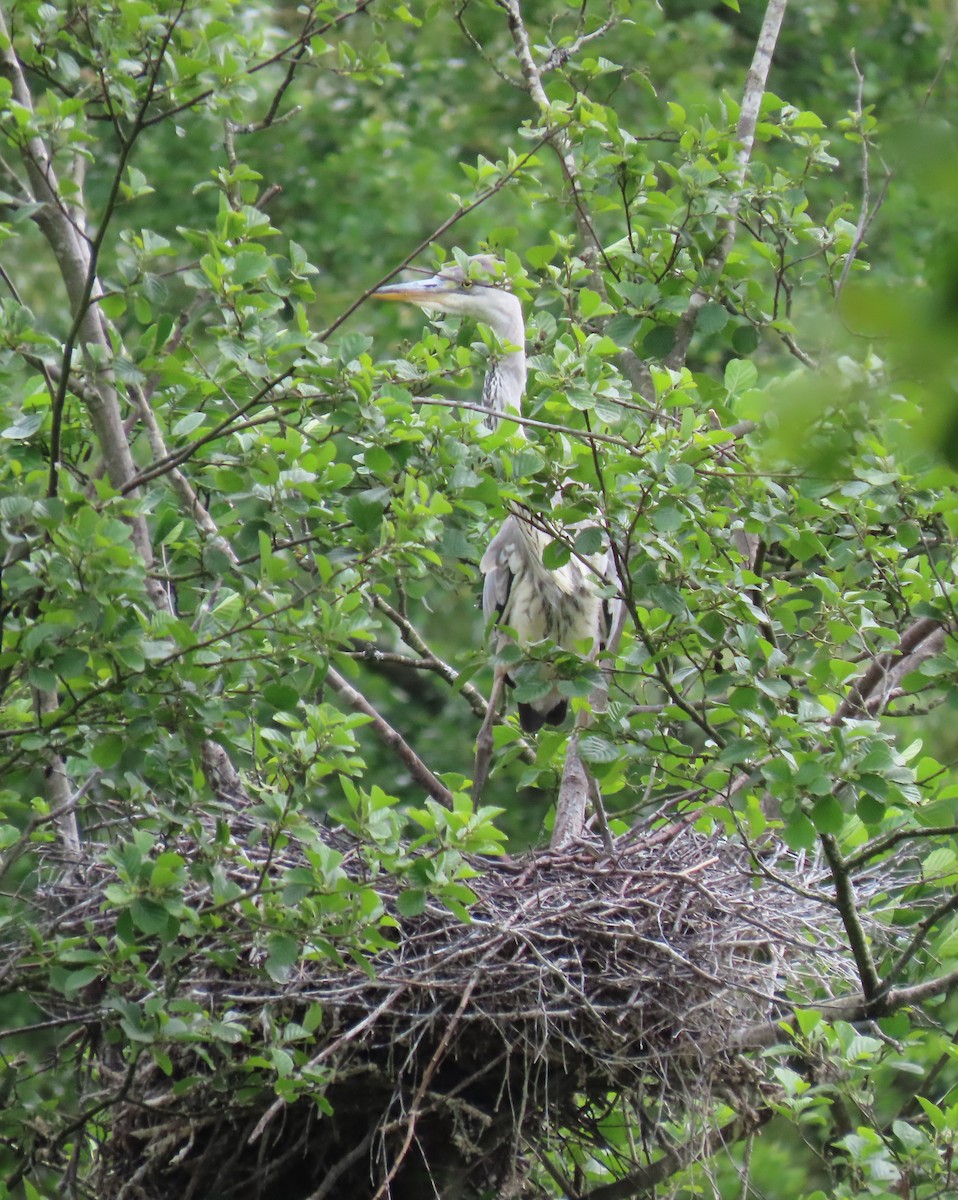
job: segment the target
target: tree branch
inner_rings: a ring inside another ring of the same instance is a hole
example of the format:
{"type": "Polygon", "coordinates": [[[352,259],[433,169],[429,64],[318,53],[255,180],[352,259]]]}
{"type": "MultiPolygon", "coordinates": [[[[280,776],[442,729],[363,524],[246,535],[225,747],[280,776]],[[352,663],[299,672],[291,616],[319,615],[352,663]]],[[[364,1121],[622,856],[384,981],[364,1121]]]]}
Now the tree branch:
{"type": "MultiPolygon", "coordinates": [[[[93,244],[81,236],[62,197],[51,154],[38,133],[27,137],[19,147],[34,201],[40,206],[34,218],[52,251],[67,292],[73,320],[65,345],[58,388],[51,398],[53,418],[51,434],[52,446],[49,487],[51,495],[57,486],[59,427],[70,374],[70,366],[74,345],[97,347],[107,363],[113,360],[113,350],[92,300],[103,294],[96,275],[96,256],[107,233],[110,214],[118,196],[122,169],[133,143],[128,143],[114,177],[113,188],[93,244]]],[[[97,370],[86,398],[87,409],[112,485],[120,490],[136,473],[110,369],[97,370]]],[[[15,53],[3,14],[0,10],[0,34],[5,45],[0,51],[0,73],[10,81],[16,102],[33,115],[33,100],[20,62],[15,53]]],[[[145,517],[135,516],[130,519],[133,542],[147,569],[147,588],[156,608],[168,610],[168,600],[161,586],[150,581],[149,572],[153,562],[152,545],[145,517]]]]}
{"type": "MultiPolygon", "coordinates": [[[[958,990],[958,967],[947,973],[908,987],[887,989],[869,1002],[862,993],[806,1005],[818,1012],[827,1020],[831,1022],[840,1020],[853,1023],[890,1015],[902,1008],[909,1007],[940,996],[947,996],[958,990]]],[[[744,1052],[766,1048],[781,1040],[794,1027],[794,1016],[749,1026],[732,1034],[725,1049],[744,1052]]]]}
{"type": "Polygon", "coordinates": [[[486,715],[487,705],[481,694],[475,686],[468,682],[459,685],[459,673],[450,665],[437,657],[412,624],[380,595],[374,595],[373,604],[399,631],[404,642],[421,656],[432,669],[436,671],[450,685],[457,688],[466,700],[475,715],[483,719],[486,715]]]}
{"type": "Polygon", "coordinates": [[[904,676],[926,659],[939,652],[945,643],[946,628],[938,618],[924,617],[918,619],[903,632],[895,649],[876,656],[862,678],[854,686],[830,719],[830,724],[837,725],[864,712],[880,711],[890,694],[904,676]]]}
{"type": "Polygon", "coordinates": [[[636,1197],[647,1196],[660,1183],[690,1164],[712,1155],[747,1136],[768,1122],[774,1114],[769,1107],[756,1110],[749,1110],[724,1125],[714,1129],[704,1138],[694,1136],[678,1147],[665,1151],[661,1158],[615,1182],[599,1186],[581,1194],[581,1200],[631,1200],[636,1197]]]}
{"type": "Polygon", "coordinates": [[[355,710],[371,718],[371,728],[380,740],[409,770],[413,778],[426,792],[445,806],[451,808],[453,803],[452,793],[436,778],[407,742],[381,715],[364,696],[330,665],[326,678],[332,688],[355,710]]]}
{"type": "Polygon", "coordinates": [[[704,264],[701,274],[702,283],[692,292],[686,309],[676,327],[674,342],[664,364],[675,371],[684,365],[697,320],[698,313],[710,297],[711,290],[717,285],[735,240],[737,215],[742,199],[741,192],[754,143],[755,131],[767,80],[788,0],[769,0],[746,81],[737,130],[737,137],[740,144],[736,157],[736,166],[730,177],[732,188],[722,237],[704,264]]]}
{"type": "Polygon", "coordinates": [[[860,918],[849,871],[843,859],[835,838],[828,834],[822,834],[820,841],[831,871],[836,896],[835,903],[842,920],[856,964],[866,1000],[870,1005],[882,990],[882,983],[877,971],[866,934],[860,918]]]}
{"type": "MultiPolygon", "coordinates": [[[[496,0],[499,6],[505,11],[517,58],[528,92],[550,137],[569,187],[582,246],[582,256],[591,271],[590,283],[603,300],[609,300],[605,281],[599,269],[599,260],[603,261],[611,274],[616,275],[606,256],[582,196],[580,177],[568,131],[555,121],[548,96],[542,83],[542,70],[535,63],[527,30],[523,20],[518,0],[496,0]]],[[[652,405],[655,401],[655,387],[647,365],[630,349],[618,354],[616,361],[636,392],[652,405]]]]}
{"type": "Polygon", "coordinates": [[[851,245],[846,255],[842,270],[834,291],[836,299],[841,294],[869,228],[882,205],[893,174],[887,166],[880,191],[873,208],[871,204],[871,189],[868,135],[864,127],[863,93],[864,89],[864,77],[860,69],[853,48],[850,57],[857,80],[855,115],[858,122],[858,132],[861,139],[861,163],[862,195],[859,215],[851,245]]]}

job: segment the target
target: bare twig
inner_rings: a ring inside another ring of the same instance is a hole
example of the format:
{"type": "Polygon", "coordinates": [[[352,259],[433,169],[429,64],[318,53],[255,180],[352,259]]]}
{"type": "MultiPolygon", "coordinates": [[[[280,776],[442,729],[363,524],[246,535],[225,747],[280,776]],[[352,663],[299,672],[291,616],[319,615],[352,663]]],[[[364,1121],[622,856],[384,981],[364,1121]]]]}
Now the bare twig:
{"type": "Polygon", "coordinates": [[[704,1139],[694,1136],[679,1146],[668,1150],[654,1162],[613,1183],[602,1185],[581,1194],[581,1200],[631,1200],[648,1195],[659,1184],[683,1168],[715,1153],[749,1135],[774,1116],[772,1108],[750,1110],[724,1125],[710,1131],[704,1139]]]}
{"type": "Polygon", "coordinates": [[[861,139],[861,169],[862,195],[859,215],[851,245],[846,255],[842,270],[834,290],[835,299],[839,297],[845,285],[868,230],[883,202],[892,177],[892,171],[883,162],[884,176],[879,194],[873,207],[871,204],[871,188],[869,150],[869,139],[865,128],[863,103],[864,77],[859,67],[854,49],[850,56],[857,82],[855,113],[858,124],[858,133],[861,139]]]}
{"type": "Polygon", "coordinates": [[[403,640],[410,648],[416,651],[430,668],[434,670],[448,683],[457,688],[466,700],[475,715],[481,718],[485,717],[487,706],[480,692],[470,682],[459,684],[459,673],[435,654],[412,624],[380,595],[374,595],[373,600],[374,605],[398,629],[403,640]]]}
{"type": "Polygon", "coordinates": [[[540,69],[540,74],[544,74],[562,67],[585,45],[594,40],[601,37],[618,23],[618,18],[610,18],[588,33],[578,35],[569,45],[561,47],[554,47],[540,69]]]}

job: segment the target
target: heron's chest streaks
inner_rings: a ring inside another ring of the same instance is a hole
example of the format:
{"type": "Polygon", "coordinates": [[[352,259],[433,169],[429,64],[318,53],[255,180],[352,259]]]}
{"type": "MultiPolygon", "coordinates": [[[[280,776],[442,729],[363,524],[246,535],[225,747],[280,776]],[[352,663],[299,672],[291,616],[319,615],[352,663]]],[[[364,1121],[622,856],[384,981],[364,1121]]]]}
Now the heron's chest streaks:
{"type": "Polygon", "coordinates": [[[500,618],[501,624],[513,627],[521,643],[537,642],[547,638],[566,649],[574,649],[577,642],[597,638],[600,601],[596,595],[586,571],[575,561],[550,571],[542,565],[541,554],[546,539],[536,529],[522,527],[518,518],[511,517],[497,548],[496,568],[508,574],[510,584],[500,618]]]}

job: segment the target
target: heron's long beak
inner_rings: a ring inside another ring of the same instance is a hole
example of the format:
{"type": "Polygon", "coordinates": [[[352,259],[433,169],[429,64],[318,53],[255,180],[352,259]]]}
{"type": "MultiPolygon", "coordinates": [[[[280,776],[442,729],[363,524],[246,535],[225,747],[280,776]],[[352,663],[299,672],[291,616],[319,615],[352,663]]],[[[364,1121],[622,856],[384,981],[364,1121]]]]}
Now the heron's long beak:
{"type": "Polygon", "coordinates": [[[388,284],[376,289],[369,298],[390,301],[403,301],[421,304],[428,303],[431,298],[439,298],[451,291],[455,290],[455,283],[435,276],[426,279],[388,284]]]}

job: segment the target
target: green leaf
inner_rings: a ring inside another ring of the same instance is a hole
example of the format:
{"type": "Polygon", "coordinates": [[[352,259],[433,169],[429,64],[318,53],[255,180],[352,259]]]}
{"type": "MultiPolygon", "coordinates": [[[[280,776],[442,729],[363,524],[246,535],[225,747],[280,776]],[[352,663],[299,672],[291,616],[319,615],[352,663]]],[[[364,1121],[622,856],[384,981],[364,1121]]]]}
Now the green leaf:
{"type": "Polygon", "coordinates": [[[630,347],[637,336],[642,326],[642,320],[631,316],[626,313],[620,313],[610,319],[604,328],[604,334],[619,346],[630,347]]]}
{"type": "Polygon", "coordinates": [[[347,517],[362,533],[369,533],[378,529],[382,519],[385,506],[388,501],[388,493],[383,489],[376,489],[354,495],[349,497],[344,506],[347,517]]]}
{"type": "Polygon", "coordinates": [[[794,1014],[798,1025],[802,1033],[807,1037],[821,1024],[822,1018],[820,1011],[812,1009],[796,1009],[794,1014]]]}
{"type": "Polygon", "coordinates": [[[789,847],[796,850],[801,849],[810,850],[815,846],[817,839],[816,829],[812,822],[804,813],[795,812],[787,820],[784,832],[785,839],[789,847]]]}
{"type": "Polygon", "coordinates": [[[583,287],[578,294],[578,306],[581,317],[585,320],[589,320],[597,316],[613,314],[614,310],[608,303],[603,300],[599,294],[587,287],[583,287]]]}
{"type": "Polygon", "coordinates": [[[732,359],[727,363],[724,374],[724,383],[730,397],[734,397],[755,386],[757,379],[757,369],[754,363],[748,360],[732,359]]]}
{"type": "Polygon", "coordinates": [[[663,506],[655,510],[651,516],[651,522],[655,528],[661,532],[673,532],[681,528],[685,521],[685,516],[681,510],[671,506],[663,506]]]}
{"type": "Polygon", "coordinates": [[[297,710],[302,702],[302,697],[297,689],[285,684],[277,683],[266,683],[262,690],[262,694],[267,703],[278,710],[292,712],[297,710]]]}
{"type": "Polygon", "coordinates": [[[587,762],[607,764],[616,762],[619,757],[619,752],[616,746],[598,734],[590,734],[580,739],[580,750],[582,758],[587,762]]]}
{"type": "Polygon", "coordinates": [[[828,795],[817,801],[812,809],[812,819],[816,828],[820,833],[836,835],[840,833],[843,827],[845,819],[845,813],[839,801],[832,795],[828,795]]]}
{"type": "Polygon", "coordinates": [[[280,983],[285,982],[289,977],[291,968],[298,960],[300,952],[300,944],[297,938],[287,934],[277,933],[271,933],[267,940],[267,956],[265,964],[265,970],[274,981],[280,983]]]}
{"type": "Polygon", "coordinates": [[[76,992],[84,988],[100,976],[102,968],[98,965],[92,965],[70,973],[64,977],[63,988],[66,993],[76,992]]]}
{"type": "Polygon", "coordinates": [[[729,314],[726,308],[720,303],[711,302],[706,304],[699,310],[696,325],[698,332],[706,336],[720,332],[727,324],[729,320],[729,314]]]}
{"type": "Polygon", "coordinates": [[[661,324],[654,327],[645,337],[642,344],[643,355],[660,359],[665,357],[672,348],[675,338],[675,332],[673,326],[661,324]]]}
{"type": "Polygon", "coordinates": [[[364,453],[364,462],[368,468],[378,474],[390,474],[394,469],[394,461],[391,455],[384,449],[380,447],[369,447],[364,453]]]}
{"type": "Polygon", "coordinates": [[[578,531],[575,537],[574,546],[577,553],[586,556],[596,555],[601,552],[605,543],[605,532],[598,526],[589,526],[578,531]]]}
{"type": "Polygon", "coordinates": [[[132,901],[130,905],[130,912],[134,925],[143,932],[149,935],[158,934],[166,930],[170,922],[170,914],[166,907],[160,902],[147,897],[142,897],[132,901]]]}
{"type": "Polygon", "coordinates": [[[90,756],[93,762],[98,766],[104,769],[109,769],[113,767],[119,762],[127,743],[125,739],[118,734],[107,734],[97,740],[91,751],[90,756]]]}
{"type": "Polygon", "coordinates": [[[862,821],[869,826],[879,825],[884,820],[887,809],[885,804],[875,796],[867,792],[862,792],[857,800],[856,810],[862,821]]]}
{"type": "Polygon", "coordinates": [[[268,272],[270,265],[270,259],[263,251],[257,252],[245,250],[237,254],[234,261],[234,266],[230,277],[233,284],[244,285],[261,278],[268,272]]]}
{"type": "Polygon", "coordinates": [[[150,876],[150,885],[152,889],[163,890],[179,882],[182,877],[185,861],[181,855],[173,851],[165,851],[158,856],[153,866],[150,876]]]}
{"type": "Polygon", "coordinates": [[[22,413],[18,416],[13,424],[0,431],[0,437],[10,440],[27,440],[35,435],[43,424],[43,416],[41,412],[35,411],[34,412],[22,413]]]}
{"type": "Polygon", "coordinates": [[[543,245],[530,247],[526,252],[525,256],[527,261],[531,267],[536,270],[540,270],[549,264],[554,258],[558,250],[558,246],[554,245],[543,245]]]}
{"type": "Polygon", "coordinates": [[[550,570],[556,570],[570,561],[571,551],[567,543],[559,539],[555,539],[547,544],[543,552],[543,565],[550,570]]]}
{"type": "Polygon", "coordinates": [[[185,415],[176,422],[171,431],[172,437],[185,437],[201,426],[206,419],[205,414],[201,412],[194,412],[185,415]]]}
{"type": "Polygon", "coordinates": [[[338,356],[341,362],[348,363],[357,358],[372,346],[372,338],[362,333],[350,333],[345,335],[340,339],[337,349],[338,356]]]}
{"type": "Polygon", "coordinates": [[[426,892],[421,889],[405,889],[397,897],[397,907],[402,915],[408,917],[418,916],[424,911],[426,902],[426,892]]]}
{"type": "Polygon", "coordinates": [[[736,329],[732,336],[732,346],[736,353],[744,357],[753,353],[759,345],[759,334],[752,325],[745,325],[736,329]]]}

